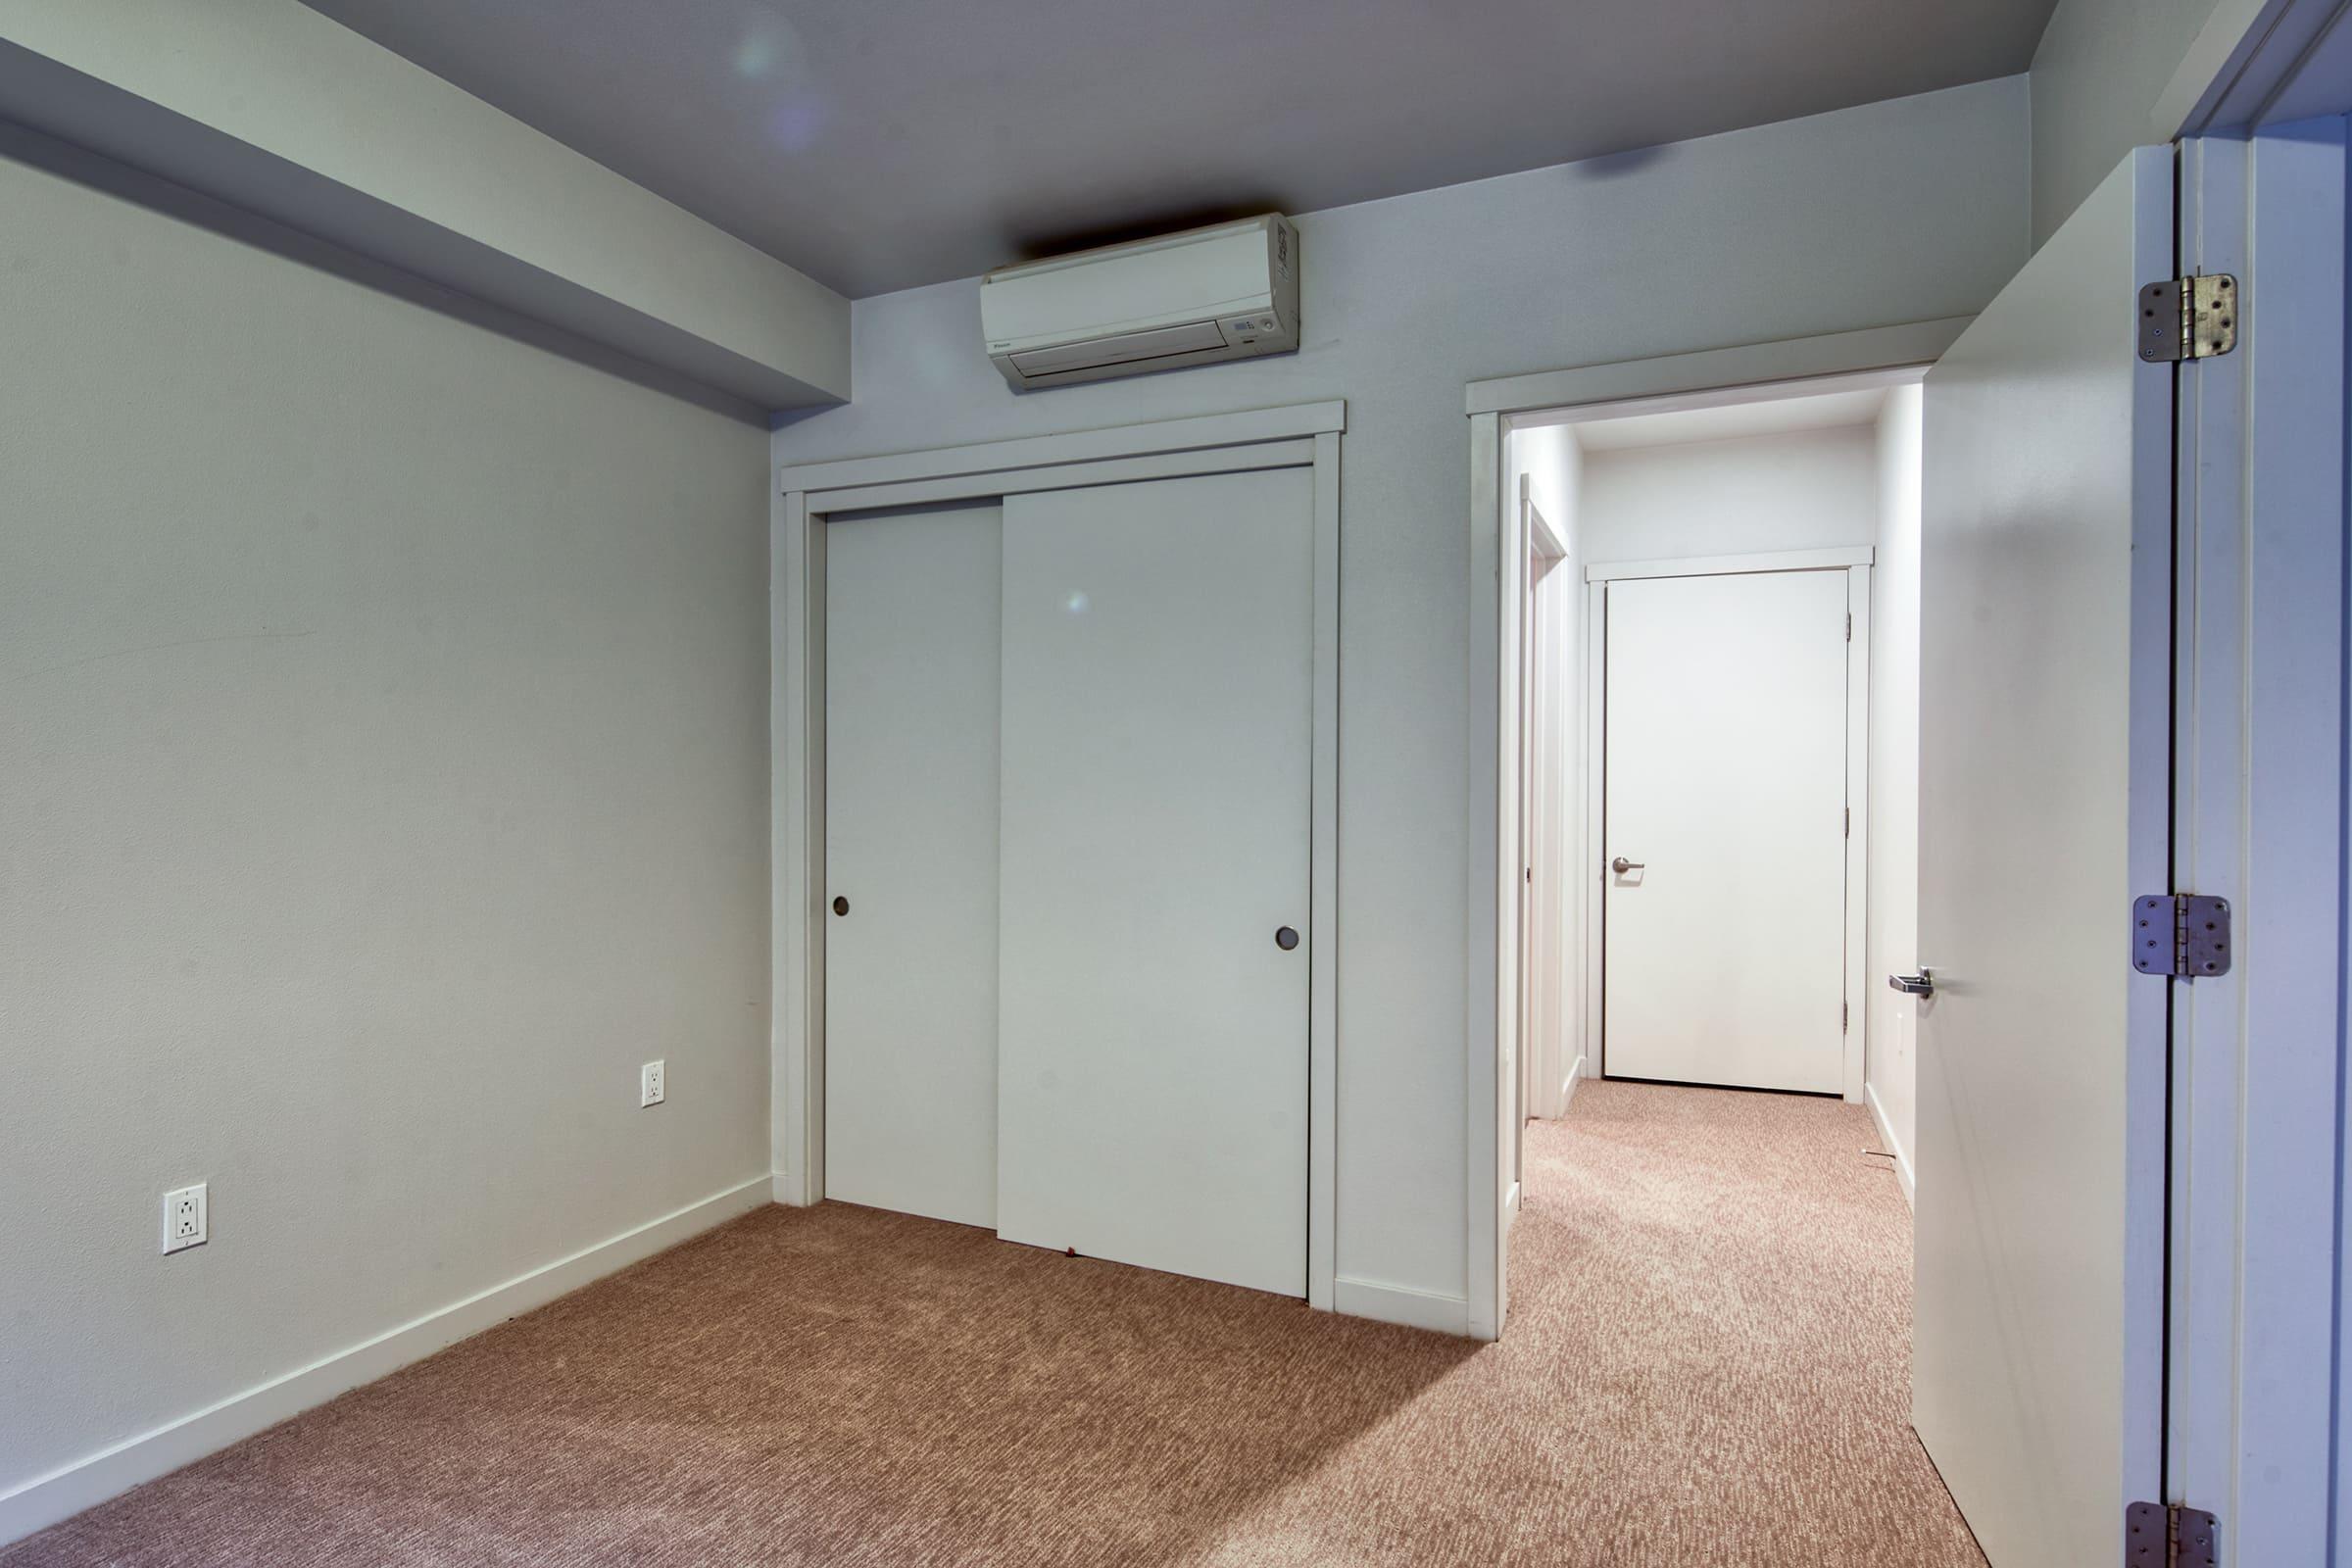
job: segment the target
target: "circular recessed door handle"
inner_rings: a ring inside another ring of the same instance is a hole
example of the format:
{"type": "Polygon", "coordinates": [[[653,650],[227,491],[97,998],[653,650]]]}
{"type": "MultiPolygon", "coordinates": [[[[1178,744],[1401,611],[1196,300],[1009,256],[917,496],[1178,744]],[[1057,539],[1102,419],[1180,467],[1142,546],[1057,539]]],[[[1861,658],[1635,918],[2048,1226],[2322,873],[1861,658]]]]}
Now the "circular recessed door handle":
{"type": "Polygon", "coordinates": [[[1610,869],[1616,874],[1621,876],[1635,870],[1645,869],[1645,862],[1633,861],[1622,856],[1618,856],[1610,863],[1610,869]]]}
{"type": "Polygon", "coordinates": [[[1275,935],[1276,945],[1283,951],[1288,952],[1294,950],[1298,946],[1300,938],[1298,932],[1292,927],[1286,925],[1279,928],[1275,935]]]}
{"type": "Polygon", "coordinates": [[[832,911],[838,916],[846,916],[850,909],[850,905],[845,896],[836,896],[831,902],[832,911]]]}

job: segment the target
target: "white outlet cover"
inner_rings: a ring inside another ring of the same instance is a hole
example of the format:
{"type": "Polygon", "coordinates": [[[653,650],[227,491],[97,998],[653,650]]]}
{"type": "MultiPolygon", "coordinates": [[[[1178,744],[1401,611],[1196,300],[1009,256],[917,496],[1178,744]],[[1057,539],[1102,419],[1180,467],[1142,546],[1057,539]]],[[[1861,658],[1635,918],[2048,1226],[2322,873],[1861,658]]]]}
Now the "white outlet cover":
{"type": "Polygon", "coordinates": [[[168,1192],[163,1200],[162,1251],[167,1254],[205,1244],[209,1240],[208,1184],[200,1183],[168,1192]]]}
{"type": "Polygon", "coordinates": [[[641,1108],[661,1103],[665,1099],[665,1060],[659,1059],[645,1063],[641,1068],[641,1108]]]}

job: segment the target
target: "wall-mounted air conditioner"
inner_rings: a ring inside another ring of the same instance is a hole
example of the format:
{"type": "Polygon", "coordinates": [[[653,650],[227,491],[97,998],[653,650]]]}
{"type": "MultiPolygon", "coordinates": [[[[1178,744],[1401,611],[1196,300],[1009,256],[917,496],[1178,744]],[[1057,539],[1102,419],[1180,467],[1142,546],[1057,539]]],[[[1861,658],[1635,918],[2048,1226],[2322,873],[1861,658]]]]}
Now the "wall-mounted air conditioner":
{"type": "Polygon", "coordinates": [[[983,276],[980,288],[982,324],[990,357],[1015,389],[1022,390],[1297,350],[1299,340],[1298,228],[1284,216],[1269,216],[998,270],[983,276]]]}

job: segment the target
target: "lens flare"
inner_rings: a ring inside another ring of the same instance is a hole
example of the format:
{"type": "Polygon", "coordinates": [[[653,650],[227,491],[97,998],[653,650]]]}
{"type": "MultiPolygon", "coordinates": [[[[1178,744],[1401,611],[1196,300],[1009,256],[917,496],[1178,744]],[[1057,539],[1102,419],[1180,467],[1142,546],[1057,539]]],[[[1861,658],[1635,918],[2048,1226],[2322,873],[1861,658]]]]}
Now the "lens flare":
{"type": "Polygon", "coordinates": [[[747,78],[759,78],[767,74],[774,65],[777,51],[774,40],[770,36],[754,34],[746,37],[739,43],[734,55],[734,68],[738,74],[747,78]]]}

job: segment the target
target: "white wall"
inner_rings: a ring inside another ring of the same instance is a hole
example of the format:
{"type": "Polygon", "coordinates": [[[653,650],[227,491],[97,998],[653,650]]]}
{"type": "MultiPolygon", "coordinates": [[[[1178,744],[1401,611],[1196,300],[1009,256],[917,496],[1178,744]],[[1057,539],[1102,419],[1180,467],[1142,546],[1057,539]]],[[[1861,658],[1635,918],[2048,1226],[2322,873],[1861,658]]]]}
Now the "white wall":
{"type": "Polygon", "coordinates": [[[1879,497],[1875,430],[1857,425],[1677,444],[1586,452],[1578,513],[1589,560],[1598,564],[1869,545],[1876,531],[1879,497]]]}
{"type": "Polygon", "coordinates": [[[1348,400],[1344,474],[1338,1267],[1341,1276],[1461,1298],[1465,1291],[1465,1126],[1467,470],[1463,385],[1468,379],[1963,314],[1980,309],[2023,262],[2027,229],[2026,81],[2018,77],[1616,157],[1309,215],[1301,220],[1304,348],[1297,355],[1026,395],[1011,394],[984,356],[973,282],[965,280],[858,302],[854,315],[855,404],[803,416],[774,436],[777,462],[812,461],[1327,398],[1348,400]]]}
{"type": "Polygon", "coordinates": [[[721,1191],[767,1179],[768,858],[764,432],[21,165],[0,160],[1,257],[13,305],[0,322],[0,1492],[721,1191]],[[160,1194],[196,1179],[211,1183],[211,1245],[159,1256],[160,1194]],[[668,1103],[637,1109],[638,1063],[667,1058],[668,1103]]]}
{"type": "Polygon", "coordinates": [[[2217,0],[2059,0],[2032,63],[2033,242],[2038,247],[2134,147],[2170,141],[2180,126],[2156,123],[2157,105],[2201,30],[2218,9],[2217,0]]]}
{"type": "Polygon", "coordinates": [[[1869,769],[1870,832],[1868,956],[1866,965],[1867,1091],[1892,1151],[1906,1196],[1911,1192],[1914,1128],[1916,1000],[1893,992],[1884,984],[1887,973],[1916,971],[1918,955],[1922,387],[1892,388],[1878,426],[1879,510],[1873,583],[1869,769]]]}
{"type": "Polygon", "coordinates": [[[830,289],[296,0],[113,0],[93,6],[0,0],[0,115],[341,244],[453,289],[665,368],[762,408],[832,402],[849,396],[849,304],[830,289]]]}

